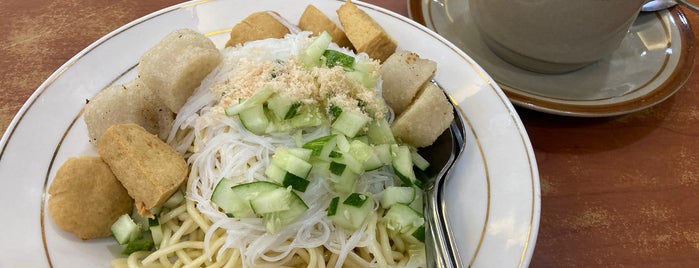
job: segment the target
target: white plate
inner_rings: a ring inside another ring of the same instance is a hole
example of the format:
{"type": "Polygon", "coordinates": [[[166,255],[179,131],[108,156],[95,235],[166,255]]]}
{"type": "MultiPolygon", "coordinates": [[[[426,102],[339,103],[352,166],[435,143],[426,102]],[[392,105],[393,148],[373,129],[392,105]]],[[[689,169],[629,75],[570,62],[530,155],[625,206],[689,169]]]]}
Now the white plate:
{"type": "MultiPolygon", "coordinates": [[[[293,22],[297,21],[306,5],[310,2],[336,20],[335,10],[343,3],[338,1],[238,1],[202,1],[186,3],[159,11],[124,26],[95,42],[70,60],[43,83],[22,108],[4,135],[0,144],[0,201],[4,208],[0,241],[0,267],[105,267],[113,257],[107,246],[115,244],[113,239],[82,241],[71,234],[58,229],[48,214],[43,197],[57,169],[68,157],[95,153],[88,141],[87,130],[80,113],[86,101],[104,87],[134,78],[134,68],[140,55],[172,30],[185,27],[208,33],[220,47],[227,38],[227,29],[254,11],[274,10],[293,22]]],[[[540,208],[539,179],[534,155],[527,135],[515,111],[503,93],[487,74],[470,58],[445,39],[409,19],[375,6],[357,3],[382,25],[397,41],[401,49],[412,50],[439,63],[435,78],[459,105],[467,121],[466,148],[457,166],[445,196],[449,223],[455,227],[454,233],[463,262],[474,267],[526,267],[530,261],[538,230],[540,208]]]]}
{"type": "Polygon", "coordinates": [[[619,115],[636,111],[655,105],[674,94],[687,80],[693,68],[694,52],[694,42],[692,31],[680,9],[676,7],[672,9],[649,13],[641,13],[618,49],[612,54],[589,66],[573,72],[557,75],[541,74],[524,70],[507,63],[496,55],[483,43],[469,13],[468,0],[409,0],[411,18],[427,26],[455,44],[469,55],[488,72],[503,89],[512,102],[522,107],[555,114],[587,117],[619,115]]]}

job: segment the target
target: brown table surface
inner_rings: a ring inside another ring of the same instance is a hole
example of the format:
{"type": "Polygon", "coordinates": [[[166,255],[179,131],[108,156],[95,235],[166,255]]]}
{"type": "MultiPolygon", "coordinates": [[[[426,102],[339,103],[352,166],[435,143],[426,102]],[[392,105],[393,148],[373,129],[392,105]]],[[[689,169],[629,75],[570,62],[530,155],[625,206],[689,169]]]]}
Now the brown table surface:
{"type": "MultiPolygon", "coordinates": [[[[627,115],[607,118],[575,118],[555,116],[523,109],[518,109],[534,148],[540,173],[542,199],[540,228],[531,267],[620,267],[699,267],[699,108],[699,72],[695,71],[684,86],[674,96],[654,107],[627,115]]],[[[24,102],[48,76],[78,52],[102,36],[128,22],[178,2],[174,0],[86,0],[2,0],[0,6],[0,133],[4,131],[24,102]]],[[[405,0],[368,0],[407,16],[407,5],[405,0]]],[[[699,27],[699,15],[683,9],[696,36],[699,27]]]]}

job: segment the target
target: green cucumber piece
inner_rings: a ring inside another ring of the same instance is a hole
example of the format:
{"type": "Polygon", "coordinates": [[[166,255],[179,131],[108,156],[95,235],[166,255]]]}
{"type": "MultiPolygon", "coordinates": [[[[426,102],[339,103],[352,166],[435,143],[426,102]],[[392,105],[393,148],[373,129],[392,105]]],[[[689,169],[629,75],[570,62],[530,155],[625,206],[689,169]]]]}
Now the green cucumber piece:
{"type": "Polygon", "coordinates": [[[351,193],[343,202],[343,204],[359,208],[363,206],[368,199],[369,199],[367,195],[362,194],[358,193],[351,193]]]}
{"type": "Polygon", "coordinates": [[[286,172],[282,184],[285,188],[291,186],[292,188],[293,189],[301,192],[305,192],[310,182],[309,180],[299,177],[289,172],[286,172]]]}
{"type": "Polygon", "coordinates": [[[340,176],[344,171],[347,165],[333,161],[329,163],[329,170],[332,174],[340,176]]]}
{"type": "Polygon", "coordinates": [[[277,119],[282,120],[289,119],[293,117],[297,114],[298,109],[301,105],[301,103],[294,101],[287,97],[280,94],[273,94],[267,101],[267,108],[275,115],[277,119]]]}
{"type": "Polygon", "coordinates": [[[392,132],[388,123],[385,118],[379,118],[375,119],[368,123],[367,128],[367,135],[371,144],[395,144],[396,142],[392,132]]]}
{"type": "Polygon", "coordinates": [[[355,159],[361,163],[365,171],[377,169],[385,165],[383,163],[379,158],[374,152],[373,148],[368,144],[356,139],[350,142],[350,147],[349,152],[355,159]]]}
{"type": "Polygon", "coordinates": [[[138,225],[134,222],[128,214],[124,214],[117,219],[111,226],[111,231],[113,235],[119,244],[123,245],[136,240],[140,238],[142,234],[140,229],[138,225]]]}
{"type": "Polygon", "coordinates": [[[122,254],[127,255],[128,255],[135,252],[142,251],[149,251],[153,249],[154,247],[154,242],[153,240],[149,238],[143,237],[144,238],[137,239],[128,243],[126,247],[122,250],[122,254]]]}
{"type": "Polygon", "coordinates": [[[312,167],[310,163],[300,158],[292,153],[289,149],[283,148],[277,149],[272,157],[272,164],[277,166],[284,170],[297,176],[306,179],[312,167]]]}
{"type": "Polygon", "coordinates": [[[391,164],[393,159],[391,152],[390,144],[378,144],[373,146],[374,152],[378,157],[381,162],[385,165],[391,164]]]}
{"type": "Polygon", "coordinates": [[[162,241],[163,237],[163,233],[162,226],[160,225],[155,225],[157,226],[152,226],[148,229],[150,230],[151,236],[156,247],[160,245],[162,241]]]}
{"type": "Polygon", "coordinates": [[[291,193],[290,189],[280,187],[269,191],[263,192],[258,195],[250,200],[250,204],[252,208],[254,213],[261,215],[261,214],[277,212],[286,210],[290,209],[290,205],[288,201],[291,197],[291,193]]]}
{"type": "Polygon", "coordinates": [[[264,108],[262,104],[258,104],[250,107],[239,112],[238,115],[244,127],[249,131],[255,134],[260,135],[266,133],[267,129],[270,124],[270,120],[266,116],[264,108]]]}
{"type": "Polygon", "coordinates": [[[424,158],[416,151],[411,150],[411,158],[414,165],[418,168],[423,171],[425,171],[430,167],[430,163],[424,158]]]}
{"type": "Polygon", "coordinates": [[[311,156],[313,152],[313,150],[304,148],[289,148],[288,151],[291,154],[305,161],[309,161],[311,156]]]}
{"type": "Polygon", "coordinates": [[[414,184],[416,180],[417,180],[413,170],[413,164],[409,147],[402,145],[397,145],[393,144],[395,145],[391,145],[391,151],[393,158],[392,165],[396,174],[401,180],[405,186],[410,186],[414,184]]]}
{"type": "Polygon", "coordinates": [[[414,187],[408,187],[388,186],[383,192],[380,201],[382,208],[389,208],[393,205],[398,203],[401,204],[409,204],[415,200],[415,193],[416,191],[414,187]]]}
{"type": "Polygon", "coordinates": [[[332,216],[336,215],[337,210],[339,203],[339,201],[340,197],[334,197],[331,201],[328,207],[327,214],[327,216],[332,216]]]}
{"type": "MultiPolygon", "coordinates": [[[[358,207],[353,205],[346,204],[346,200],[341,203],[337,204],[337,209],[335,214],[329,217],[335,224],[346,229],[351,230],[356,230],[361,227],[367,218],[369,214],[373,211],[374,205],[373,199],[369,196],[363,195],[364,199],[359,198],[362,204],[358,207]]],[[[350,201],[350,203],[355,203],[355,201],[350,201]]]]}
{"type": "Polygon", "coordinates": [[[335,148],[336,142],[336,135],[327,135],[329,136],[324,136],[310,141],[305,144],[301,147],[312,150],[312,156],[315,156],[324,159],[328,157],[331,151],[335,148]]]}
{"type": "Polygon", "coordinates": [[[323,31],[316,39],[312,41],[310,45],[299,55],[301,62],[307,67],[313,67],[321,65],[321,57],[325,51],[328,47],[332,40],[332,36],[327,32],[323,31]]]}
{"type": "Polygon", "coordinates": [[[413,209],[407,205],[398,203],[391,206],[386,213],[383,218],[386,223],[386,227],[391,230],[404,234],[418,227],[423,225],[425,221],[421,213],[413,209]]]}
{"type": "Polygon", "coordinates": [[[268,98],[269,98],[276,92],[271,88],[262,88],[256,92],[249,98],[245,100],[235,104],[233,104],[226,109],[225,112],[228,116],[238,115],[241,111],[245,110],[254,106],[262,106],[268,98]]]}
{"type": "Polygon", "coordinates": [[[232,189],[238,186],[232,179],[224,178],[219,181],[212,194],[211,201],[224,211],[230,217],[245,218],[254,216],[248,200],[243,198],[232,189]]]}
{"type": "Polygon", "coordinates": [[[359,179],[359,175],[349,169],[345,168],[344,172],[340,176],[335,175],[331,175],[331,179],[334,183],[333,184],[334,189],[339,193],[345,194],[349,194],[355,191],[356,184],[359,179]]]}
{"type": "Polygon", "coordinates": [[[323,54],[325,61],[325,65],[330,68],[337,66],[341,66],[347,70],[351,70],[355,62],[355,58],[339,51],[333,50],[325,50],[323,54]]]}
{"type": "Polygon", "coordinates": [[[350,138],[356,136],[367,124],[370,120],[369,117],[357,111],[349,110],[344,110],[336,119],[332,124],[331,128],[341,133],[350,138]]]}
{"type": "Polygon", "coordinates": [[[183,192],[178,190],[173,193],[162,205],[163,207],[170,208],[175,208],[181,204],[185,200],[183,192]]]}
{"type": "Polygon", "coordinates": [[[289,209],[277,212],[269,213],[262,214],[263,219],[266,229],[269,233],[276,233],[280,229],[285,226],[297,220],[308,208],[308,207],[305,203],[295,192],[291,191],[289,198],[286,202],[289,204],[289,209]]]}

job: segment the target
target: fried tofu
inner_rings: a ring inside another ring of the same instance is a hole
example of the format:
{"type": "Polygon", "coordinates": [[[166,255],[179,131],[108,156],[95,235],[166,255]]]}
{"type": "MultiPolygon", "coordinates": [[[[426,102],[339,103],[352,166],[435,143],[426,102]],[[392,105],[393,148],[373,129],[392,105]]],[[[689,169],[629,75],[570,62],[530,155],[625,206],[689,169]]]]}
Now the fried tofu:
{"type": "Polygon", "coordinates": [[[401,141],[419,148],[431,145],[449,126],[454,119],[453,108],[443,91],[439,87],[432,83],[427,83],[419,93],[415,101],[400,115],[396,118],[392,124],[391,129],[395,137],[401,141]]]}
{"type": "Polygon", "coordinates": [[[180,29],[169,34],[153,47],[143,54],[138,65],[138,75],[145,85],[154,91],[163,102],[172,112],[177,113],[196,88],[200,85],[202,80],[221,62],[222,58],[220,51],[216,48],[212,41],[204,35],[189,29],[180,29]]]}
{"type": "Polygon", "coordinates": [[[397,46],[396,42],[390,37],[376,21],[350,1],[346,1],[336,12],[348,38],[357,52],[366,52],[371,58],[376,59],[382,62],[388,58],[396,50],[397,46]]]}
{"type": "Polygon", "coordinates": [[[383,80],[382,94],[386,102],[394,111],[398,116],[411,104],[417,93],[424,84],[433,77],[437,66],[436,62],[426,59],[420,58],[418,54],[409,51],[399,50],[390,56],[382,65],[380,69],[381,76],[383,80]]]}
{"type": "Polygon", "coordinates": [[[107,237],[111,235],[110,227],[119,216],[132,211],[133,200],[112,172],[110,168],[100,157],[88,156],[69,158],[58,170],[49,188],[48,210],[55,223],[61,228],[76,235],[82,239],[87,239],[103,237],[107,237]]]}
{"type": "Polygon", "coordinates": [[[314,6],[309,4],[304,11],[299,21],[298,25],[301,30],[313,32],[316,36],[326,30],[332,37],[332,41],[341,47],[353,49],[353,48],[351,43],[342,29],[325,14],[314,6]]]}
{"type": "Polygon", "coordinates": [[[100,155],[109,166],[116,177],[126,189],[128,193],[135,201],[136,208],[141,215],[145,217],[151,216],[151,209],[161,205],[175,192],[186,179],[188,172],[188,166],[184,158],[170,146],[145,130],[145,129],[135,124],[122,124],[112,126],[104,133],[97,148],[100,155]]]}
{"type": "Polygon", "coordinates": [[[84,120],[87,126],[91,143],[98,143],[101,136],[110,126],[117,124],[132,123],[137,124],[143,127],[151,133],[156,134],[162,139],[166,139],[171,129],[175,115],[160,99],[151,89],[147,87],[137,78],[125,84],[108,87],[101,91],[86,104],[84,112],[84,120]]]}
{"type": "Polygon", "coordinates": [[[283,38],[286,34],[290,33],[289,29],[274,16],[267,11],[252,13],[242,21],[233,27],[230,34],[230,38],[225,45],[226,47],[239,45],[251,41],[273,38],[283,38]]]}

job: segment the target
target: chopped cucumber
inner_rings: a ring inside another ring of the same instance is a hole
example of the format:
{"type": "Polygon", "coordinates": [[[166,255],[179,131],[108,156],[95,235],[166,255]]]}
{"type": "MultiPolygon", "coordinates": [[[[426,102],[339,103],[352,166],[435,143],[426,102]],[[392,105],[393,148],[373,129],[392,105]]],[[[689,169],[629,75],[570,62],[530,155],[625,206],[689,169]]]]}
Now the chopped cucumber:
{"type": "Polygon", "coordinates": [[[321,137],[314,140],[310,141],[303,145],[303,149],[304,148],[312,150],[312,156],[315,156],[321,159],[327,160],[331,152],[335,149],[336,143],[336,135],[329,135],[327,136],[321,137]]]}
{"type": "Polygon", "coordinates": [[[143,237],[144,238],[137,239],[133,241],[130,241],[124,249],[123,248],[122,254],[127,255],[128,255],[135,252],[142,251],[148,251],[152,250],[154,246],[154,242],[152,239],[143,237]]]}
{"type": "Polygon", "coordinates": [[[423,243],[425,242],[425,235],[426,235],[425,231],[425,226],[424,224],[416,228],[410,232],[411,236],[417,240],[423,243]]]}
{"type": "Polygon", "coordinates": [[[325,65],[330,68],[337,66],[341,66],[347,70],[352,70],[355,60],[355,58],[339,51],[333,50],[324,50],[323,56],[325,59],[325,65]]]}
{"type": "Polygon", "coordinates": [[[332,216],[336,215],[337,210],[339,203],[339,201],[340,197],[334,197],[331,201],[328,207],[327,214],[327,216],[332,216]]]}
{"type": "Polygon", "coordinates": [[[156,226],[152,226],[149,228],[151,235],[151,236],[156,247],[160,245],[162,241],[163,237],[163,232],[161,224],[156,226]]]}
{"type": "Polygon", "coordinates": [[[350,143],[350,147],[349,152],[354,158],[362,164],[364,170],[373,170],[381,167],[384,165],[377,155],[374,152],[372,147],[366,143],[355,139],[350,143]]]}
{"type": "Polygon", "coordinates": [[[368,123],[367,130],[367,136],[369,137],[369,141],[373,144],[395,144],[396,142],[392,132],[388,123],[385,118],[379,118],[375,119],[368,123]]]}
{"type": "Polygon", "coordinates": [[[415,200],[415,193],[416,191],[414,187],[406,187],[388,186],[383,192],[380,201],[382,208],[389,208],[393,205],[398,203],[401,204],[409,204],[415,200]]]}
{"type": "Polygon", "coordinates": [[[413,168],[413,164],[409,147],[402,145],[397,145],[393,144],[395,145],[391,145],[391,151],[393,158],[392,165],[396,174],[401,180],[405,186],[410,186],[414,184],[417,180],[414,173],[413,168]]]}
{"type": "Polygon", "coordinates": [[[266,133],[270,122],[265,113],[264,108],[262,104],[258,104],[250,107],[239,112],[239,117],[244,127],[251,132],[258,135],[266,133]]]}
{"type": "Polygon", "coordinates": [[[282,188],[281,187],[269,191],[263,192],[258,195],[254,198],[250,200],[251,207],[256,214],[260,214],[277,212],[290,209],[290,204],[285,201],[291,199],[291,193],[290,189],[282,188]]]}
{"type": "Polygon", "coordinates": [[[272,158],[272,164],[277,166],[284,170],[297,176],[306,179],[309,173],[312,168],[311,164],[295,155],[288,149],[284,148],[278,148],[272,158]]]}
{"type": "Polygon", "coordinates": [[[299,177],[289,172],[286,172],[282,184],[285,188],[291,186],[292,188],[293,189],[301,192],[305,192],[310,182],[309,180],[299,177]]]}
{"type": "Polygon", "coordinates": [[[397,203],[397,204],[392,205],[390,209],[385,214],[383,219],[386,223],[386,227],[391,230],[404,234],[424,224],[424,219],[421,213],[413,209],[407,205],[397,203]]]}
{"type": "Polygon", "coordinates": [[[178,190],[173,193],[162,205],[163,207],[170,208],[174,208],[180,205],[185,200],[183,192],[178,190]]]}
{"type": "Polygon", "coordinates": [[[356,230],[362,226],[370,213],[373,211],[374,203],[373,199],[369,196],[361,194],[357,194],[357,197],[351,197],[355,195],[353,194],[347,198],[350,204],[346,200],[338,204],[334,215],[328,217],[337,225],[349,230],[356,230]],[[360,206],[354,206],[360,204],[360,206]]]}
{"type": "Polygon", "coordinates": [[[430,166],[430,163],[424,158],[416,151],[412,151],[411,149],[411,158],[414,165],[418,168],[423,171],[427,170],[430,166]]]}
{"type": "Polygon", "coordinates": [[[119,244],[123,245],[136,240],[142,236],[141,231],[139,227],[131,218],[128,214],[124,214],[117,219],[111,226],[111,231],[113,235],[119,244]]]}
{"type": "Polygon", "coordinates": [[[340,176],[344,171],[347,165],[333,161],[331,163],[330,161],[329,169],[332,174],[340,176]]]}
{"type": "Polygon", "coordinates": [[[331,42],[333,37],[327,32],[323,31],[316,39],[312,41],[310,45],[299,55],[301,62],[307,67],[320,66],[321,62],[321,57],[331,42]]]}
{"type": "Polygon", "coordinates": [[[287,171],[282,168],[278,167],[277,165],[271,164],[266,168],[265,173],[265,175],[273,181],[282,184],[286,176],[287,172],[287,171]]]}
{"type": "Polygon", "coordinates": [[[309,161],[311,156],[313,152],[314,151],[309,149],[303,148],[289,148],[288,151],[293,155],[305,161],[309,161]]]}
{"type": "Polygon", "coordinates": [[[267,106],[270,111],[275,115],[277,119],[282,120],[289,119],[293,117],[298,113],[298,109],[301,105],[300,103],[280,94],[273,94],[267,101],[267,106]]]}
{"type": "Polygon", "coordinates": [[[333,184],[335,190],[339,193],[345,194],[349,194],[355,191],[355,186],[359,178],[359,174],[354,172],[349,169],[345,168],[341,175],[331,175],[331,179],[334,183],[333,184]]]}
{"type": "Polygon", "coordinates": [[[233,217],[240,218],[252,217],[254,215],[248,201],[234,192],[232,188],[237,186],[233,180],[226,178],[224,178],[219,181],[212,194],[211,201],[224,211],[228,215],[233,217]]]}
{"type": "Polygon", "coordinates": [[[289,209],[277,212],[269,213],[262,214],[267,231],[271,233],[275,233],[284,226],[285,226],[293,222],[301,216],[309,208],[303,201],[294,191],[290,192],[290,196],[289,200],[280,200],[275,202],[287,202],[289,205],[289,209]]]}
{"type": "Polygon", "coordinates": [[[228,116],[231,116],[239,114],[242,111],[254,106],[263,105],[267,99],[271,97],[275,92],[272,88],[262,88],[249,98],[241,102],[232,105],[228,107],[225,111],[228,116]]]}
{"type": "Polygon", "coordinates": [[[268,232],[273,233],[277,231],[284,226],[294,221],[306,211],[308,207],[296,193],[283,186],[269,182],[263,181],[258,181],[254,182],[233,186],[231,189],[234,194],[247,201],[251,211],[254,205],[255,210],[263,217],[264,223],[268,232]],[[283,191],[288,194],[280,192],[283,191]]]}
{"type": "Polygon", "coordinates": [[[336,138],[336,144],[339,151],[343,153],[347,153],[349,151],[350,147],[350,143],[346,136],[344,135],[337,135],[336,138]]]}
{"type": "Polygon", "coordinates": [[[351,193],[343,202],[343,204],[359,208],[363,206],[367,201],[369,199],[366,195],[358,193],[351,193]]]}
{"type": "Polygon", "coordinates": [[[384,165],[391,164],[393,159],[393,158],[391,153],[390,144],[378,144],[373,146],[374,152],[378,157],[384,165]]]}
{"type": "Polygon", "coordinates": [[[356,136],[366,125],[370,119],[369,117],[357,111],[345,110],[340,114],[332,124],[331,127],[335,130],[341,133],[350,138],[356,136]]]}
{"type": "Polygon", "coordinates": [[[363,164],[359,161],[351,154],[347,153],[349,154],[344,154],[336,161],[338,161],[346,165],[349,169],[358,174],[362,174],[364,172],[364,168],[363,164]]]}

